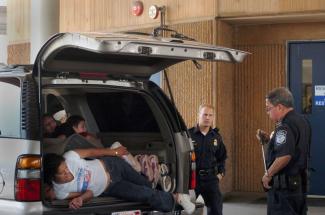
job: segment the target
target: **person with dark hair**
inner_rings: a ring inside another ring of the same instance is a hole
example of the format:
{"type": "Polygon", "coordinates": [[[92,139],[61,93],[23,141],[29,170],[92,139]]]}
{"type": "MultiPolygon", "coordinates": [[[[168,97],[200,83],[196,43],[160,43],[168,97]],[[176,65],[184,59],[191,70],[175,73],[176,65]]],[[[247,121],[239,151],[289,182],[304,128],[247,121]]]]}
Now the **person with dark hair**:
{"type": "Polygon", "coordinates": [[[54,136],[55,135],[55,131],[58,125],[58,124],[51,114],[44,114],[42,118],[43,128],[43,136],[46,137],[50,137],[50,138],[54,136]]]}
{"type": "Polygon", "coordinates": [[[64,125],[65,129],[64,135],[67,137],[71,136],[71,135],[76,133],[86,138],[87,140],[92,141],[97,140],[98,142],[96,135],[93,134],[88,132],[86,126],[86,122],[84,118],[82,116],[78,115],[73,115],[69,117],[64,125]]]}
{"type": "Polygon", "coordinates": [[[179,193],[175,194],[152,189],[151,184],[145,177],[137,173],[133,168],[119,157],[128,154],[126,147],[119,147],[115,149],[106,148],[96,149],[79,149],[67,152],[62,156],[50,153],[45,155],[43,160],[45,181],[53,184],[55,194],[58,199],[70,199],[69,203],[69,207],[75,209],[82,207],[83,203],[89,200],[93,197],[102,196],[108,196],[115,197],[130,201],[144,202],[150,204],[154,209],[165,212],[172,211],[176,202],[183,206],[187,214],[193,213],[195,209],[195,205],[190,200],[188,195],[179,193]],[[84,160],[89,157],[96,157],[99,159],[89,160],[84,160]]]}
{"type": "Polygon", "coordinates": [[[43,169],[44,175],[44,182],[48,184],[48,185],[52,185],[52,181],[55,176],[57,169],[60,164],[66,160],[61,156],[53,153],[54,154],[51,153],[47,154],[43,157],[43,163],[46,164],[46,168],[43,169]],[[50,155],[51,154],[53,155],[50,155]]]}
{"type": "Polygon", "coordinates": [[[42,118],[43,128],[43,137],[46,138],[58,138],[65,139],[65,129],[64,124],[59,124],[59,122],[57,122],[51,114],[45,113],[42,118]]]}
{"type": "Polygon", "coordinates": [[[78,115],[73,115],[69,117],[68,118],[66,122],[69,127],[71,127],[74,132],[75,133],[82,134],[87,132],[85,120],[82,116],[78,115]]]}
{"type": "Polygon", "coordinates": [[[287,88],[282,87],[274,89],[267,94],[266,99],[266,111],[270,119],[276,123],[275,130],[270,139],[266,132],[258,129],[257,139],[268,141],[268,154],[266,162],[266,166],[267,170],[262,178],[262,182],[267,191],[267,201],[268,205],[267,210],[268,215],[288,214],[293,215],[303,215],[307,213],[306,195],[307,191],[307,167],[311,137],[311,129],[307,120],[301,115],[297,114],[294,110],[294,100],[292,94],[287,88]]]}

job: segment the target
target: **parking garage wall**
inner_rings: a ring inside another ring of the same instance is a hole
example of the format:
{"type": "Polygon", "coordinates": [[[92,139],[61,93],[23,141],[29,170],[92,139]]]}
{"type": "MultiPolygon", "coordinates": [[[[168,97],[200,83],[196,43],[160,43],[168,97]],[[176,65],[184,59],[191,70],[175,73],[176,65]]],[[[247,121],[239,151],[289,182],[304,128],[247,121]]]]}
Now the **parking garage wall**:
{"type": "MultiPolygon", "coordinates": [[[[321,0],[306,1],[302,0],[258,0],[206,0],[202,1],[192,0],[143,0],[145,8],[143,15],[139,17],[132,16],[130,10],[132,0],[60,0],[60,31],[116,31],[140,29],[145,29],[150,32],[150,28],[159,25],[159,18],[155,20],[148,19],[148,7],[153,4],[167,6],[166,24],[200,41],[246,50],[252,53],[242,64],[236,65],[234,70],[232,65],[223,63],[207,64],[203,63],[203,71],[198,71],[190,61],[168,69],[176,102],[188,126],[192,126],[196,121],[197,106],[201,103],[213,103],[216,107],[216,125],[220,127],[229,151],[227,179],[224,183],[224,191],[261,191],[260,178],[263,173],[263,166],[261,160],[260,146],[255,138],[255,130],[260,127],[271,132],[273,125],[268,119],[264,111],[264,95],[274,87],[286,85],[286,40],[307,40],[312,39],[319,40],[325,38],[325,27],[324,20],[325,2],[321,0]],[[288,24],[274,24],[289,21],[282,16],[291,16],[288,24]],[[304,14],[309,16],[309,20],[304,19],[304,14]],[[269,24],[265,24],[266,17],[269,24]],[[246,20],[244,26],[242,20],[246,20]],[[255,19],[249,20],[250,16],[255,19]]],[[[8,5],[8,63],[22,63],[29,62],[30,43],[30,14],[29,9],[31,0],[9,0],[8,5]]]]}

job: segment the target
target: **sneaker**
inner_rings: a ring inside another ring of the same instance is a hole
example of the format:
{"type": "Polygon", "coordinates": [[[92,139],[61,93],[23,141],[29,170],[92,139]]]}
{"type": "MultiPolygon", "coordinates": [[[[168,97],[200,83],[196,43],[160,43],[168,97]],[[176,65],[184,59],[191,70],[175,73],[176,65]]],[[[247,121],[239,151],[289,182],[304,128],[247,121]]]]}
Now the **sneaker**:
{"type": "Polygon", "coordinates": [[[184,194],[178,193],[177,198],[177,203],[181,205],[183,208],[186,214],[190,215],[191,214],[195,211],[195,207],[194,202],[193,204],[190,200],[190,196],[188,194],[184,194]]]}
{"type": "Polygon", "coordinates": [[[161,187],[164,192],[170,192],[172,187],[172,181],[171,177],[167,175],[168,176],[162,176],[158,182],[158,183],[161,187]]]}
{"type": "Polygon", "coordinates": [[[161,163],[159,167],[160,167],[160,172],[161,176],[164,176],[169,174],[169,169],[167,165],[163,163],[161,163]]]}

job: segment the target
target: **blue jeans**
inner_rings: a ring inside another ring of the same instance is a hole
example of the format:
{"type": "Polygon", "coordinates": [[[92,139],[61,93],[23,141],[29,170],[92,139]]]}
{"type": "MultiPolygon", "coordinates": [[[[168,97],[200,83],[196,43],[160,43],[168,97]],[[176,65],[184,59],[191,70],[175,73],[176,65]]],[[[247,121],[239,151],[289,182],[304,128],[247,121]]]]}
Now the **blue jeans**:
{"type": "Polygon", "coordinates": [[[172,194],[170,193],[157,190],[151,188],[151,184],[145,177],[141,175],[137,172],[127,163],[119,157],[105,157],[100,159],[104,161],[105,166],[111,177],[111,181],[108,187],[102,194],[102,196],[108,196],[120,198],[128,201],[143,202],[149,204],[153,209],[164,212],[168,212],[174,209],[175,202],[172,194]]]}

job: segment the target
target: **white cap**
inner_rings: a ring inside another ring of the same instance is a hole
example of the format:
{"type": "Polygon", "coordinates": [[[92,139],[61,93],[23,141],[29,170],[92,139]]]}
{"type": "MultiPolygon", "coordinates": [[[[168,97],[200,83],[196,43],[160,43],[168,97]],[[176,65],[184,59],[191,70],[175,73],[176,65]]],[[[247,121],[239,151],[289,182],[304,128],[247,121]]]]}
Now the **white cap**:
{"type": "Polygon", "coordinates": [[[66,113],[66,111],[65,110],[61,110],[61,111],[56,112],[53,116],[54,119],[58,121],[59,121],[63,120],[61,119],[67,116],[66,113]]]}

